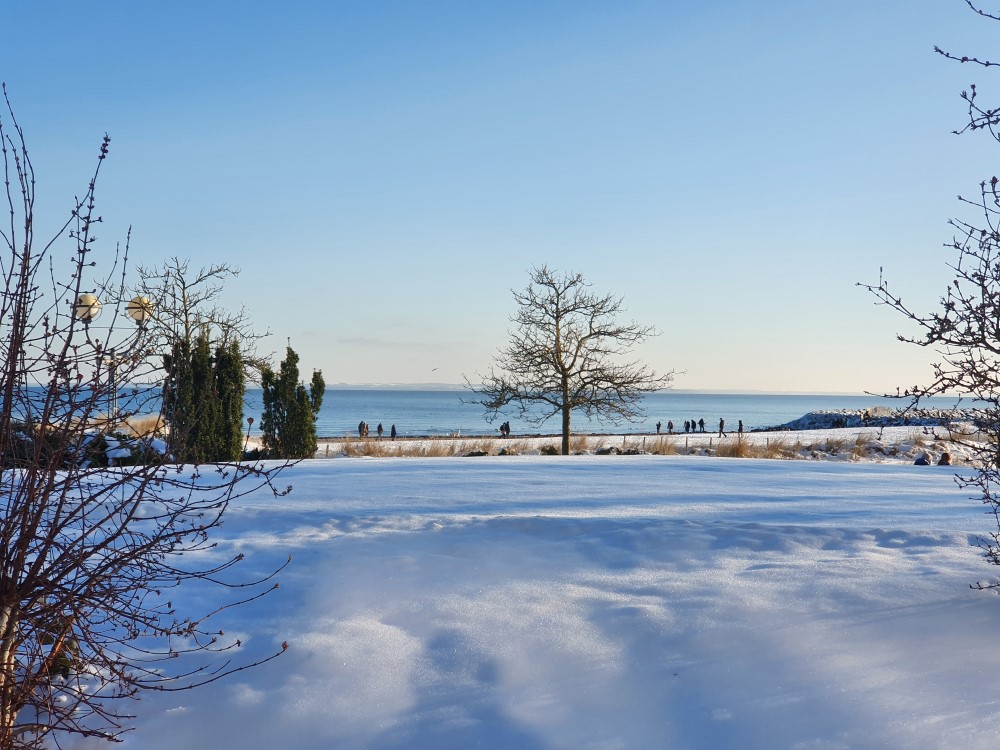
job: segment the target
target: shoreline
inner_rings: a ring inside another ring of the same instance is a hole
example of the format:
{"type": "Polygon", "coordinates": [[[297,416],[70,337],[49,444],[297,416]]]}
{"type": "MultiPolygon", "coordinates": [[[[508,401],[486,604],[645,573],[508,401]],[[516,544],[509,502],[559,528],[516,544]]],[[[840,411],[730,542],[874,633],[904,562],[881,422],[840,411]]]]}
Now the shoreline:
{"type": "MultiPolygon", "coordinates": [[[[714,456],[724,457],[823,460],[888,463],[913,463],[922,453],[928,453],[934,463],[945,452],[951,453],[955,465],[968,465],[974,454],[973,446],[955,443],[947,428],[939,426],[899,425],[887,427],[874,426],[724,433],[721,437],[718,432],[678,433],[574,433],[571,437],[571,455],[611,455],[714,456]]],[[[506,438],[495,435],[410,436],[360,438],[355,436],[318,438],[315,458],[388,458],[552,455],[561,448],[561,433],[527,433],[506,438]]],[[[965,442],[973,442],[966,433],[965,442]]]]}
{"type": "MultiPolygon", "coordinates": [[[[884,430],[890,428],[925,428],[945,430],[956,427],[966,432],[975,431],[975,426],[983,422],[983,410],[971,408],[951,409],[925,408],[889,410],[882,406],[863,409],[842,409],[813,411],[779,425],[748,428],[741,433],[734,429],[725,433],[722,437],[741,434],[747,438],[752,435],[839,429],[862,429],[884,430]]],[[[460,429],[448,434],[419,434],[397,435],[396,440],[436,440],[459,439],[477,440],[496,439],[560,439],[561,432],[530,432],[514,433],[504,438],[495,430],[489,433],[473,432],[464,435],[460,429]]],[[[573,437],[607,438],[614,437],[650,438],[718,436],[717,429],[683,432],[676,429],[672,432],[659,431],[611,432],[573,432],[573,437]]],[[[317,440],[323,442],[351,440],[393,440],[387,436],[369,435],[363,438],[349,431],[341,435],[318,436],[317,440]]],[[[729,425],[735,428],[739,419],[729,425]]]]}

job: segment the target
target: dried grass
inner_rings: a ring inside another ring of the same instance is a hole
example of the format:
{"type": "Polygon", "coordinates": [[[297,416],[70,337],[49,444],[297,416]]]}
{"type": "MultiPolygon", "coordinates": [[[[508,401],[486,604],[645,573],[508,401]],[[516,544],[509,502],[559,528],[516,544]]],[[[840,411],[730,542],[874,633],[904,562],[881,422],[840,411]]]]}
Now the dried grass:
{"type": "Polygon", "coordinates": [[[505,455],[517,455],[531,450],[529,441],[513,439],[473,438],[464,440],[452,438],[428,438],[392,441],[392,440],[346,436],[342,439],[329,441],[319,446],[317,457],[336,455],[352,457],[412,457],[416,458],[466,456],[472,454],[499,455],[505,450],[505,455]]]}
{"type": "Polygon", "coordinates": [[[765,452],[761,450],[761,446],[755,444],[740,435],[735,439],[720,439],[718,446],[716,450],[716,455],[721,457],[744,458],[757,458],[762,457],[765,452]]]}
{"type": "Polygon", "coordinates": [[[837,454],[842,452],[846,447],[848,442],[846,438],[838,437],[830,437],[825,440],[824,448],[826,453],[837,454]]]}
{"type": "Polygon", "coordinates": [[[162,435],[165,431],[165,424],[160,414],[132,415],[124,419],[114,420],[107,415],[102,413],[95,416],[87,422],[86,426],[102,432],[120,433],[136,437],[145,437],[162,435]]]}
{"type": "MultiPolygon", "coordinates": [[[[664,456],[677,455],[712,455],[731,458],[788,459],[818,459],[833,456],[843,460],[860,461],[901,455],[901,451],[911,451],[911,441],[916,442],[917,435],[908,436],[904,449],[900,445],[882,444],[873,433],[863,432],[848,438],[829,436],[808,444],[779,435],[733,435],[727,438],[689,439],[685,434],[635,435],[574,435],[570,445],[572,454],[627,453],[646,453],[664,456]]],[[[560,439],[528,436],[506,439],[487,436],[463,439],[454,437],[413,438],[394,440],[346,436],[320,445],[317,457],[345,456],[362,457],[456,457],[472,455],[560,455],[560,439]]],[[[955,456],[960,455],[948,438],[922,438],[924,444],[930,444],[938,453],[948,450],[955,456]]],[[[148,423],[134,425],[136,430],[155,430],[156,422],[153,417],[148,423]]]]}
{"type": "Polygon", "coordinates": [[[138,437],[143,437],[162,434],[165,427],[161,414],[151,414],[147,415],[139,415],[131,417],[124,421],[120,426],[123,432],[134,435],[138,437]]]}
{"type": "Polygon", "coordinates": [[[864,458],[871,451],[872,440],[871,435],[867,433],[858,433],[855,438],[851,451],[851,459],[856,461],[864,458]]]}
{"type": "Polygon", "coordinates": [[[678,441],[667,436],[660,435],[649,442],[648,452],[659,455],[677,455],[679,451],[678,441]]]}
{"type": "Polygon", "coordinates": [[[787,441],[782,438],[768,438],[765,442],[764,457],[770,459],[779,459],[791,457],[795,455],[800,444],[796,442],[795,447],[790,447],[787,441]]]}

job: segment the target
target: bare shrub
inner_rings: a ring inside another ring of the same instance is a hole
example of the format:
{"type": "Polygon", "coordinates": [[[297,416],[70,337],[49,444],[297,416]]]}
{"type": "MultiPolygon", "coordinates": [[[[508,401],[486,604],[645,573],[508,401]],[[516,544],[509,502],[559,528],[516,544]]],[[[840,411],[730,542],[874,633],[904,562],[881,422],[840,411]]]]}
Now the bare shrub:
{"type": "MultiPolygon", "coordinates": [[[[185,691],[253,665],[231,660],[240,643],[217,627],[220,613],[272,590],[271,575],[253,582],[236,575],[242,554],[209,564],[202,553],[215,546],[209,536],[221,523],[229,502],[261,486],[271,486],[278,469],[237,461],[201,467],[177,465],[153,442],[112,428],[137,423],[160,391],[162,355],[149,331],[124,316],[134,302],[126,291],[129,243],[101,260],[93,233],[102,218],[95,212],[95,186],[111,140],[105,136],[95,170],[64,223],[44,236],[34,214],[36,180],[23,133],[3,89],[6,113],[0,120],[8,215],[0,234],[5,253],[0,254],[0,553],[0,749],[67,746],[67,735],[114,740],[129,728],[131,702],[145,690],[185,691]],[[224,586],[237,593],[229,604],[203,611],[192,605],[175,607],[174,588],[181,586],[224,586]],[[119,383],[154,383],[119,401],[119,383]]],[[[263,661],[282,653],[284,644],[263,661]]]]}
{"type": "MultiPolygon", "coordinates": [[[[960,487],[977,491],[991,518],[991,530],[978,542],[988,562],[1000,566],[1000,384],[1000,256],[1000,178],[987,172],[972,195],[958,196],[962,214],[949,220],[954,234],[945,245],[955,253],[946,266],[945,290],[936,309],[926,314],[908,306],[880,274],[878,284],[862,284],[881,303],[901,314],[914,333],[896,336],[900,340],[927,349],[935,355],[930,381],[905,388],[899,395],[910,400],[912,406],[929,397],[959,393],[987,404],[981,411],[986,440],[964,444],[971,453],[972,473],[961,472],[955,476],[960,487]]],[[[963,127],[954,132],[984,134],[995,143],[1000,141],[998,109],[995,103],[980,100],[980,92],[974,83],[960,93],[966,109],[963,127]]],[[[950,60],[994,72],[998,64],[975,54],[953,53],[935,46],[935,51],[950,60]]],[[[981,18],[999,22],[1000,15],[985,9],[975,0],[966,0],[966,5],[981,18]]],[[[1000,581],[982,587],[1000,588],[1000,581]]]]}

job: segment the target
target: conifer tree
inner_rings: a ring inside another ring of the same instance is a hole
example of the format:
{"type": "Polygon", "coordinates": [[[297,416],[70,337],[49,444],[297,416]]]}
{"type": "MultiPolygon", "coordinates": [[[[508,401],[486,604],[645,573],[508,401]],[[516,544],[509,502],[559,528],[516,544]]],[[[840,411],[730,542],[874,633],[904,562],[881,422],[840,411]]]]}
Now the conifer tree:
{"type": "Polygon", "coordinates": [[[243,361],[237,340],[217,346],[213,357],[208,327],[200,330],[192,350],[183,339],[174,342],[170,355],[163,358],[168,377],[164,389],[164,415],[169,428],[169,440],[172,454],[178,462],[207,463],[240,459],[243,452],[242,417],[245,380],[243,361]]]}
{"type": "Polygon", "coordinates": [[[166,375],[163,392],[163,414],[165,422],[169,426],[168,439],[171,455],[180,463],[188,460],[188,438],[194,419],[194,391],[191,367],[191,348],[186,340],[178,340],[172,343],[170,354],[164,356],[164,368],[166,375]]]}
{"type": "Polygon", "coordinates": [[[314,371],[309,391],[299,379],[298,354],[290,347],[286,348],[286,357],[281,363],[277,374],[269,367],[264,368],[262,375],[263,399],[264,408],[261,423],[264,447],[269,457],[280,458],[307,458],[313,456],[317,449],[315,419],[322,403],[325,386],[320,370],[314,371]]]}
{"type": "Polygon", "coordinates": [[[219,406],[218,437],[218,451],[221,458],[235,460],[243,454],[244,445],[243,434],[243,403],[245,392],[244,362],[238,341],[234,340],[217,348],[215,359],[215,385],[219,406]]]}
{"type": "Polygon", "coordinates": [[[220,412],[218,394],[215,387],[215,376],[208,333],[203,328],[196,339],[191,361],[192,386],[195,396],[193,414],[193,418],[187,438],[188,460],[195,463],[206,463],[218,460],[218,429],[220,412]]]}
{"type": "Polygon", "coordinates": [[[314,370],[310,386],[310,403],[314,418],[317,417],[321,408],[325,391],[325,383],[320,370],[314,370]]]}

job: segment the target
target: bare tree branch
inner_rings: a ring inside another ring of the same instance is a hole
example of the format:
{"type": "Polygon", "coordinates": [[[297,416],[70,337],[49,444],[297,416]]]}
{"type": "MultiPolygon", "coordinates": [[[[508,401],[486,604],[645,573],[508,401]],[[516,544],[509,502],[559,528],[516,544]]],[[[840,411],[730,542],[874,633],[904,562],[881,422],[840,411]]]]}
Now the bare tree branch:
{"type": "Polygon", "coordinates": [[[98,265],[96,195],[99,175],[111,141],[105,135],[93,174],[66,221],[47,238],[38,239],[34,216],[35,178],[25,139],[3,88],[6,116],[0,118],[6,216],[0,234],[6,252],[0,253],[0,505],[0,750],[59,745],[66,734],[113,739],[128,729],[132,715],[125,707],[144,690],[189,689],[274,658],[288,646],[276,645],[272,653],[240,663],[228,656],[240,645],[214,624],[230,607],[250,602],[274,590],[273,575],[240,576],[241,554],[199,565],[213,545],[210,537],[233,500],[262,486],[284,493],[273,484],[278,468],[238,461],[201,467],[173,464],[153,434],[137,426],[141,417],[158,425],[158,388],[142,384],[157,382],[162,341],[156,330],[125,318],[129,241],[115,250],[106,264],[98,265]],[[233,601],[203,613],[180,612],[170,593],[182,584],[232,589],[233,601]],[[130,384],[119,402],[119,383],[130,384]]]}
{"type": "Polygon", "coordinates": [[[160,268],[140,267],[136,268],[139,281],[133,290],[135,294],[156,300],[148,326],[151,335],[161,351],[168,351],[175,342],[184,341],[190,348],[201,331],[208,328],[212,345],[225,345],[234,340],[238,342],[247,368],[247,378],[259,383],[261,370],[268,360],[255,353],[257,343],[269,334],[257,332],[253,329],[248,311],[244,308],[234,312],[222,306],[219,301],[227,281],[238,276],[241,270],[228,264],[214,264],[193,270],[189,259],[174,257],[164,262],[160,268]]]}

